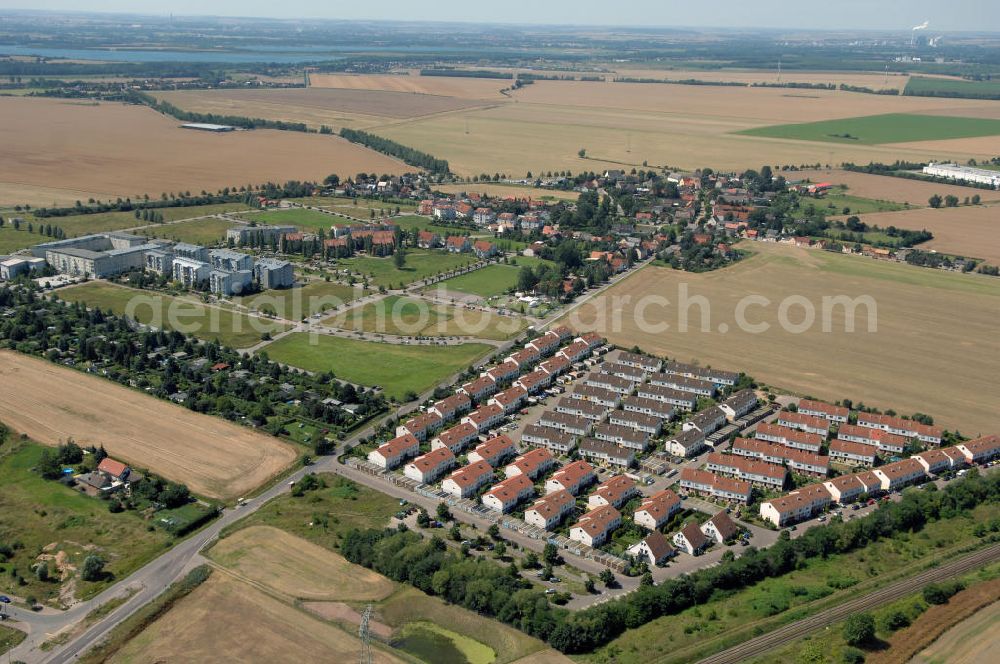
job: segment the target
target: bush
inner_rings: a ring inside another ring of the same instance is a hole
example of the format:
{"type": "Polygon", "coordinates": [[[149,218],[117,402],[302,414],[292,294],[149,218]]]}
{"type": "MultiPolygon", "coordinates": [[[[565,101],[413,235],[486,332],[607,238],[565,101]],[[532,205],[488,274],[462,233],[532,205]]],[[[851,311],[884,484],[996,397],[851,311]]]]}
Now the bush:
{"type": "Polygon", "coordinates": [[[910,619],[906,614],[899,610],[894,610],[881,618],[880,623],[880,629],[884,632],[891,633],[910,625],[910,619]]]}
{"type": "Polygon", "coordinates": [[[923,598],[930,604],[938,605],[947,603],[951,597],[964,588],[961,582],[954,581],[937,584],[930,584],[923,589],[923,598]]]}
{"type": "Polygon", "coordinates": [[[847,647],[843,649],[841,659],[844,664],[862,664],[865,660],[865,656],[863,652],[853,647],[847,647]]]}
{"type": "Polygon", "coordinates": [[[869,644],[875,639],[875,621],[871,614],[867,613],[857,613],[848,617],[844,624],[842,633],[845,641],[852,646],[859,646],[869,644]]]}

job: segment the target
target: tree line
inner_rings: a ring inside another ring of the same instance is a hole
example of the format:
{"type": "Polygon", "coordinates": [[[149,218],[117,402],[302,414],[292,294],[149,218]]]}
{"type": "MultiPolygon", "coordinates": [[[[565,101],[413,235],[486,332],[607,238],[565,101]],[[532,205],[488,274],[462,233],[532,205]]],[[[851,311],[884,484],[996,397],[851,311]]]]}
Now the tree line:
{"type": "Polygon", "coordinates": [[[436,158],[429,154],[388,139],[364,131],[343,127],[340,131],[340,136],[351,142],[360,144],[374,150],[400,159],[410,165],[425,169],[436,174],[446,174],[450,172],[448,161],[436,158]]]}

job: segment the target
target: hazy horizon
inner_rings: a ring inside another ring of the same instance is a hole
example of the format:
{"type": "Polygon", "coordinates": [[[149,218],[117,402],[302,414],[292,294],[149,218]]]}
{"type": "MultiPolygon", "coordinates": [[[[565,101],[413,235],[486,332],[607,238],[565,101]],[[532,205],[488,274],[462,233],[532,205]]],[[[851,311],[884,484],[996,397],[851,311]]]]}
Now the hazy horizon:
{"type": "Polygon", "coordinates": [[[1000,32],[1000,3],[983,0],[957,0],[947,5],[927,0],[841,0],[833,13],[828,2],[805,0],[795,3],[795,12],[789,11],[789,3],[778,0],[764,0],[751,4],[729,0],[720,0],[712,5],[714,11],[691,14],[686,3],[667,0],[635,0],[627,4],[627,12],[609,15],[606,5],[590,0],[575,2],[556,0],[545,3],[511,0],[504,4],[445,0],[426,6],[392,0],[370,5],[351,3],[322,3],[311,0],[287,0],[279,6],[259,0],[218,0],[209,4],[192,0],[177,0],[169,4],[147,0],[96,0],[83,7],[75,0],[38,0],[29,7],[24,6],[24,0],[12,2],[0,0],[0,11],[52,11],[56,12],[191,17],[359,20],[364,21],[439,22],[555,26],[654,28],[828,30],[867,30],[908,32],[914,26],[929,22],[926,33],[953,31],[1000,32]]]}

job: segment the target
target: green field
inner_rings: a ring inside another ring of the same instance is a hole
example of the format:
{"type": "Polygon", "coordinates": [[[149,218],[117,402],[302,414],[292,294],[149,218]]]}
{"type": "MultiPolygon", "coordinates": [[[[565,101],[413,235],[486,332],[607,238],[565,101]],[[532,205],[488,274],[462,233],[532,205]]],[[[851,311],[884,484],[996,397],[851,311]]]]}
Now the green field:
{"type": "Polygon", "coordinates": [[[496,654],[492,648],[474,639],[452,631],[429,621],[415,621],[405,625],[393,642],[393,646],[417,657],[424,661],[439,664],[490,664],[496,660],[496,654]]]}
{"type": "Polygon", "coordinates": [[[263,349],[272,360],[311,371],[333,371],[335,375],[348,381],[369,386],[380,385],[389,397],[401,398],[409,391],[421,393],[469,365],[492,348],[483,344],[464,344],[456,346],[415,346],[387,344],[305,333],[293,333],[268,345],[263,349]]]}
{"type": "Polygon", "coordinates": [[[526,266],[535,267],[542,263],[552,264],[539,258],[518,256],[514,261],[516,265],[500,264],[492,265],[471,273],[451,278],[429,288],[434,289],[443,286],[449,290],[475,295],[485,298],[492,297],[503,293],[516,286],[518,273],[521,267],[526,266]]]}
{"type": "Polygon", "coordinates": [[[284,225],[292,225],[306,232],[310,231],[314,232],[320,230],[329,231],[331,226],[337,223],[349,223],[346,219],[314,210],[302,208],[291,208],[283,210],[274,210],[240,215],[245,219],[255,221],[259,224],[284,225]]]}
{"type": "Polygon", "coordinates": [[[911,76],[904,90],[904,95],[954,97],[979,99],[1000,99],[1000,80],[972,81],[915,76],[911,76]]]}
{"type": "Polygon", "coordinates": [[[443,250],[427,250],[411,249],[406,252],[406,262],[402,269],[396,268],[392,257],[381,258],[366,256],[359,256],[337,260],[337,267],[349,269],[354,272],[366,275],[371,283],[376,286],[394,287],[400,284],[407,284],[454,269],[468,265],[476,261],[476,257],[470,253],[463,254],[449,253],[443,250]]]}
{"type": "Polygon", "coordinates": [[[974,533],[977,524],[988,523],[1000,514],[1000,505],[988,504],[979,507],[967,514],[929,523],[919,533],[902,533],[891,539],[879,541],[849,554],[807,559],[794,571],[781,577],[768,579],[748,588],[733,592],[718,591],[709,602],[674,615],[660,618],[627,632],[591,655],[581,658],[590,662],[607,662],[612,652],[617,653],[616,664],[638,664],[653,661],[664,664],[696,661],[707,655],[804,616],[805,607],[812,611],[845,601],[886,582],[898,573],[912,573],[935,560],[945,560],[954,555],[949,549],[981,541],[974,533]]]}
{"type": "Polygon", "coordinates": [[[0,254],[8,254],[52,239],[35,233],[30,233],[22,227],[22,230],[14,230],[8,223],[2,228],[0,228],[0,254]]]}
{"type": "Polygon", "coordinates": [[[285,324],[244,315],[216,307],[205,306],[193,300],[179,298],[152,291],[143,291],[105,282],[91,282],[60,290],[59,295],[62,299],[73,302],[84,302],[88,306],[112,311],[120,315],[128,314],[141,323],[181,331],[204,340],[216,340],[225,345],[240,348],[251,346],[260,341],[263,334],[269,333],[273,334],[288,328],[285,324]]]}
{"type": "Polygon", "coordinates": [[[227,230],[239,225],[227,220],[212,218],[208,218],[161,225],[156,225],[141,229],[140,233],[149,237],[164,239],[207,246],[211,246],[222,242],[225,238],[227,230]]]}
{"type": "MultiPolygon", "coordinates": [[[[472,229],[459,226],[453,226],[445,224],[437,223],[426,217],[414,215],[403,215],[401,216],[392,218],[390,221],[405,230],[424,230],[438,233],[442,239],[449,235],[456,235],[471,231],[472,229]]],[[[489,235],[488,231],[477,231],[485,235],[489,235]]]]}
{"type": "Polygon", "coordinates": [[[844,214],[857,215],[869,213],[898,211],[914,207],[890,201],[872,199],[860,197],[834,191],[816,202],[816,206],[827,210],[827,214],[831,216],[844,214]]]}
{"type": "Polygon", "coordinates": [[[489,312],[468,310],[441,304],[436,304],[420,299],[392,295],[335,315],[326,320],[326,324],[340,328],[375,333],[402,336],[463,336],[499,340],[505,340],[524,330],[525,324],[522,320],[489,312]]]}
{"type": "MultiPolygon", "coordinates": [[[[58,580],[40,581],[30,568],[43,555],[64,558],[66,564],[79,569],[87,555],[94,552],[106,560],[109,577],[99,582],[87,582],[79,578],[75,570],[68,571],[67,581],[76,585],[76,597],[86,599],[95,595],[161,553],[170,536],[160,529],[148,530],[146,520],[135,511],[110,514],[106,502],[41,477],[34,469],[44,448],[32,442],[15,440],[12,432],[6,442],[0,442],[0,475],[3,479],[3,490],[0,494],[0,542],[15,546],[12,559],[0,562],[0,593],[25,597],[32,596],[43,602],[55,602],[63,585],[58,580]],[[15,581],[13,570],[25,583],[15,581]]],[[[59,576],[55,560],[48,560],[53,579],[59,576]]]]}
{"type": "Polygon", "coordinates": [[[872,145],[892,143],[928,141],[1000,135],[1000,120],[975,118],[910,114],[885,114],[807,123],[787,124],[755,128],[739,132],[744,135],[797,140],[872,145]]]}
{"type": "Polygon", "coordinates": [[[281,318],[293,321],[299,321],[309,316],[352,302],[364,294],[364,290],[359,285],[354,287],[336,283],[321,281],[313,281],[302,286],[279,290],[271,290],[249,296],[232,298],[238,303],[251,309],[259,309],[262,313],[271,312],[281,318]]]}

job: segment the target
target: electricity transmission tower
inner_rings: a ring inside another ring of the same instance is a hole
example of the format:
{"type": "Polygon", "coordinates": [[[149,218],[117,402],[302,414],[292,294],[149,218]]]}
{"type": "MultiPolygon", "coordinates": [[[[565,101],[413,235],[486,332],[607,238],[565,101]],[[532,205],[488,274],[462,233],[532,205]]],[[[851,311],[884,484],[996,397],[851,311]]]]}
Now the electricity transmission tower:
{"type": "Polygon", "coordinates": [[[359,629],[359,636],[362,643],[359,661],[362,664],[372,664],[373,660],[372,648],[371,648],[369,624],[373,608],[372,604],[368,604],[362,617],[359,629]]]}

